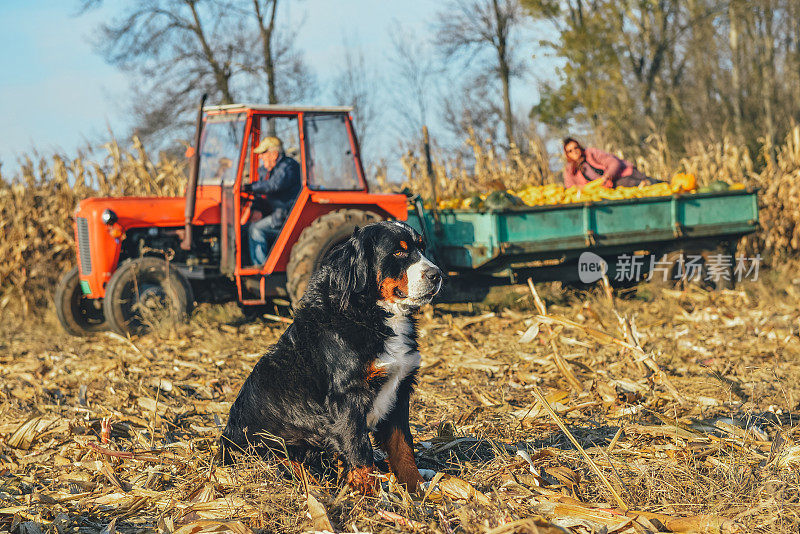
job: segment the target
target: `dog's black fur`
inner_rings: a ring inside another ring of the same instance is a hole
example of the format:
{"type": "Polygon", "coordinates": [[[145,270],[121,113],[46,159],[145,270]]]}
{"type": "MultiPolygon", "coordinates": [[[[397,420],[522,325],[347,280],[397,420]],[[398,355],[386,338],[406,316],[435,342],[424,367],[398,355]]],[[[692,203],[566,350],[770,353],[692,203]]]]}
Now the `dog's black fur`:
{"type": "MultiPolygon", "coordinates": [[[[290,461],[304,461],[309,453],[336,453],[350,471],[348,482],[368,494],[374,489],[374,480],[368,475],[373,467],[373,453],[369,435],[372,430],[376,441],[388,454],[389,463],[399,480],[415,491],[422,480],[414,460],[409,421],[409,399],[416,380],[416,366],[399,384],[395,404],[372,429],[368,428],[367,416],[380,389],[389,380],[375,360],[389,348],[386,342],[396,334],[387,321],[392,314],[409,315],[434,296],[441,286],[441,271],[427,261],[415,289],[424,292],[418,299],[410,299],[408,270],[414,264],[414,273],[420,272],[424,249],[423,238],[407,225],[395,222],[383,222],[356,229],[350,239],[330,252],[309,282],[306,292],[295,310],[294,320],[281,337],[256,364],[232,406],[221,440],[222,461],[230,464],[232,451],[252,449],[264,455],[267,449],[276,450],[275,443],[264,436],[273,436],[284,440],[290,461]]],[[[417,355],[416,323],[410,318],[412,327],[404,346],[417,355]]]]}

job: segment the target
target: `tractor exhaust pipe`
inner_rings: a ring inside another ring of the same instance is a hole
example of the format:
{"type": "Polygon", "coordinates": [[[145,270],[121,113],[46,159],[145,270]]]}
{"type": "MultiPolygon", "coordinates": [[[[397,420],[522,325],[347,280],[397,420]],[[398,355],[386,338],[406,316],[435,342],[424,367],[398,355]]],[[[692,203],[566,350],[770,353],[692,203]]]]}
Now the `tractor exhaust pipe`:
{"type": "Polygon", "coordinates": [[[182,250],[189,251],[192,247],[192,223],[195,212],[196,198],[199,169],[200,159],[199,145],[201,140],[202,126],[203,110],[207,97],[207,93],[203,93],[201,100],[196,121],[196,132],[194,144],[194,152],[191,164],[189,177],[185,194],[184,235],[180,245],[182,250]]]}

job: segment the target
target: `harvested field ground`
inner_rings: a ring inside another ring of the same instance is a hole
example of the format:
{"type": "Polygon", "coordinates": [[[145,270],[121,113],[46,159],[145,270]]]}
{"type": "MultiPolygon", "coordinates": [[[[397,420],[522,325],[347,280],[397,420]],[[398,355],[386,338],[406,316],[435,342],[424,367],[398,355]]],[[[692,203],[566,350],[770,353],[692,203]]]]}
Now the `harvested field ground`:
{"type": "Polygon", "coordinates": [[[66,337],[50,311],[23,323],[4,319],[0,327],[0,530],[19,532],[250,532],[291,532],[307,530],[529,533],[754,532],[797,532],[800,527],[800,282],[789,268],[727,292],[661,290],[644,285],[611,301],[600,287],[587,292],[565,291],[555,284],[537,287],[547,306],[547,318],[539,317],[527,285],[501,288],[493,305],[435,305],[420,317],[422,367],[419,387],[412,400],[412,423],[419,467],[439,472],[426,495],[412,496],[388,481],[377,499],[359,497],[332,483],[320,486],[288,476],[277,462],[251,459],[233,468],[215,467],[212,460],[229,405],[260,354],[285,329],[285,323],[244,320],[234,306],[202,307],[189,324],[132,339],[106,334],[83,340],[66,337]],[[584,456],[559,427],[559,422],[579,442],[584,456]],[[536,399],[541,391],[553,413],[536,399]]]}

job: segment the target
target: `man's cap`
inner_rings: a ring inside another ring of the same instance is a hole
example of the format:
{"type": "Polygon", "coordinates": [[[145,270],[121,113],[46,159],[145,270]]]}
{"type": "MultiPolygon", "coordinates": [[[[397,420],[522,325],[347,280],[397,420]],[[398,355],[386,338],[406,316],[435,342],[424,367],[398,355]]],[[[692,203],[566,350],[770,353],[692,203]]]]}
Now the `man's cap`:
{"type": "Polygon", "coordinates": [[[279,138],[272,136],[264,137],[255,149],[254,148],[254,153],[259,154],[266,152],[270,150],[274,150],[283,151],[283,146],[282,142],[279,138]]]}

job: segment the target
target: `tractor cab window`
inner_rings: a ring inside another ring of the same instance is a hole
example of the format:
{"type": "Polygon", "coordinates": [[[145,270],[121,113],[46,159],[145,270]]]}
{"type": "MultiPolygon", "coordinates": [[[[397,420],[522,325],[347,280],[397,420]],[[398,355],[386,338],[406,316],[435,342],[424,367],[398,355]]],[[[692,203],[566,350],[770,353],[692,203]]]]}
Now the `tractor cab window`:
{"type": "Polygon", "coordinates": [[[260,137],[256,140],[255,145],[257,145],[259,140],[269,136],[276,137],[281,140],[286,155],[294,159],[299,161],[300,144],[299,137],[299,131],[297,123],[297,117],[293,115],[285,116],[279,116],[261,116],[259,123],[260,137]]]}
{"type": "Polygon", "coordinates": [[[362,186],[357,171],[353,150],[345,116],[341,114],[305,114],[304,119],[304,133],[307,149],[306,155],[307,173],[307,180],[309,188],[316,190],[361,190],[362,186]]]}
{"type": "Polygon", "coordinates": [[[200,185],[232,185],[235,181],[242,144],[246,114],[229,115],[208,116],[202,134],[198,181],[200,185]]]}
{"type": "MultiPolygon", "coordinates": [[[[281,141],[285,156],[293,159],[298,162],[300,161],[300,140],[297,116],[291,115],[277,115],[273,116],[262,116],[255,122],[257,130],[254,134],[252,148],[257,147],[261,141],[267,137],[276,137],[281,141]]],[[[257,160],[256,165],[257,170],[256,175],[257,179],[263,179],[266,172],[261,162],[257,160]]]]}

